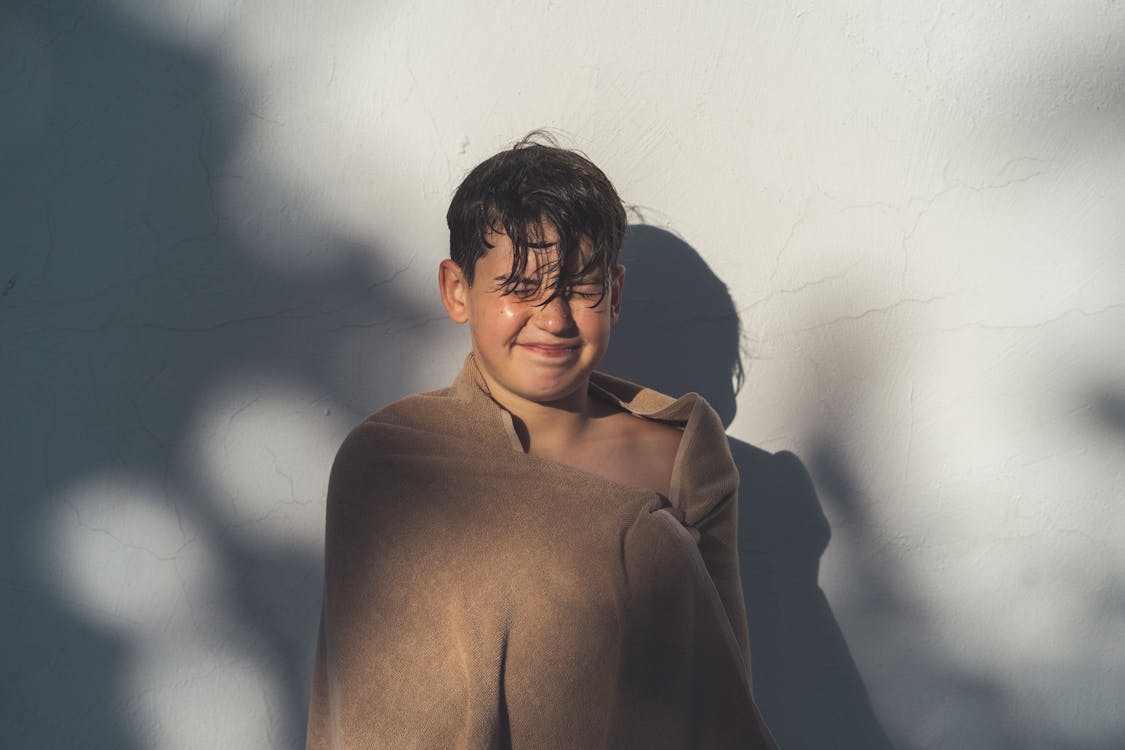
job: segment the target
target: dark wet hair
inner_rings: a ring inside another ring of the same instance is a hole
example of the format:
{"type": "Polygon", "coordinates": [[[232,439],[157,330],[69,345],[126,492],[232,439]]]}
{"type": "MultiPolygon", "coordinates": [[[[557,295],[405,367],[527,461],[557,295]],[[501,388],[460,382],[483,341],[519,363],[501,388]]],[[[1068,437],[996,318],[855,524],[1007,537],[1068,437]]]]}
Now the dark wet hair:
{"type": "Polygon", "coordinates": [[[557,272],[543,305],[568,290],[586,276],[600,275],[603,291],[595,304],[604,299],[628,223],[622,202],[607,176],[582,153],[560,147],[553,137],[541,131],[533,131],[510,148],[487,159],[473,169],[456,189],[446,216],[450,234],[450,257],[461,269],[472,286],[476,262],[493,246],[488,241],[489,232],[506,234],[514,245],[513,262],[509,275],[499,284],[504,293],[530,297],[539,291],[520,288],[530,252],[545,247],[544,223],[551,225],[558,232],[557,262],[539,267],[539,281],[557,272]],[[581,248],[584,237],[591,242],[591,256],[583,262],[581,248]]]}

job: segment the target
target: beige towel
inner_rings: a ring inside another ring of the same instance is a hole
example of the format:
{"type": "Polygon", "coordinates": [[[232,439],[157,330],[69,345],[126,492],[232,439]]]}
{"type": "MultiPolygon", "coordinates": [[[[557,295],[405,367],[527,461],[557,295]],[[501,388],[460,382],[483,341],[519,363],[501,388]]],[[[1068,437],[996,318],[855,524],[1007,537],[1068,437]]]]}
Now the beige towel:
{"type": "Polygon", "coordinates": [[[720,419],[702,398],[692,393],[677,400],[601,373],[593,373],[589,387],[634,414],[683,427],[669,498],[523,452],[509,413],[492,400],[471,354],[451,387],[402,399],[371,416],[347,436],[333,467],[328,491],[324,596],[308,728],[308,748],[560,749],[627,748],[774,748],[751,696],[748,641],[736,550],[737,475],[720,419]]]}

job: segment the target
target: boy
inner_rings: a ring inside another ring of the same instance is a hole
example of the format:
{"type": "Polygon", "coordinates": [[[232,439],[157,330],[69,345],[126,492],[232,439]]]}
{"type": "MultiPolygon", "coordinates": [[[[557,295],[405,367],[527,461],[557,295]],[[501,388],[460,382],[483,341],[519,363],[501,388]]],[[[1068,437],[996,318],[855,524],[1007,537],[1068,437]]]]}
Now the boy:
{"type": "Polygon", "coordinates": [[[675,399],[595,371],[621,309],[625,269],[616,262],[627,222],[621,201],[606,176],[588,160],[534,134],[474,168],[457,190],[447,215],[452,256],[439,265],[439,288],[449,318],[470,325],[472,348],[451,387],[405,398],[371,416],[348,436],[334,464],[328,492],[324,600],[309,721],[308,748],[773,748],[751,697],[747,637],[735,542],[738,480],[720,420],[696,393],[675,399]]]}

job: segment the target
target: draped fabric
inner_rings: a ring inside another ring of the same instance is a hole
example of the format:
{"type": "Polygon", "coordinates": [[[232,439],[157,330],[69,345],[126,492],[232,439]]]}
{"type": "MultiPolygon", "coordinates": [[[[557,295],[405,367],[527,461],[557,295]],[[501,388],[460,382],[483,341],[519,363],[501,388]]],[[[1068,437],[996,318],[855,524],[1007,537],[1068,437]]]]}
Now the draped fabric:
{"type": "Polygon", "coordinates": [[[346,437],[332,469],[327,502],[324,594],[308,726],[308,748],[571,749],[580,748],[774,748],[752,699],[748,641],[736,547],[738,479],[721,422],[707,403],[695,393],[676,399],[601,373],[591,375],[590,391],[639,416],[683,429],[668,497],[524,453],[508,412],[491,398],[471,353],[451,387],[404,398],[369,417],[346,437]]]}

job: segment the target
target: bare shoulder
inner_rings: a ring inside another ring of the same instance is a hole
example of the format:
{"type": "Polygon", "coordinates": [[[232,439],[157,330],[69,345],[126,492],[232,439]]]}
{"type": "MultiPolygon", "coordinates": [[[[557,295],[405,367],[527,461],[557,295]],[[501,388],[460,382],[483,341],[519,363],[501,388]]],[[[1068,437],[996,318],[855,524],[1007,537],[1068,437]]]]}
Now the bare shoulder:
{"type": "Polygon", "coordinates": [[[683,432],[678,428],[623,412],[618,412],[604,420],[607,433],[602,445],[605,449],[601,456],[603,463],[602,472],[616,474],[617,480],[628,484],[650,488],[667,495],[675,459],[683,432]]]}
{"type": "Polygon", "coordinates": [[[647,449],[662,455],[667,455],[669,463],[675,458],[683,433],[682,429],[660,422],[629,414],[622,413],[623,417],[632,423],[629,429],[631,439],[640,441],[647,449]]]}

